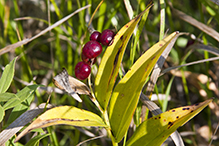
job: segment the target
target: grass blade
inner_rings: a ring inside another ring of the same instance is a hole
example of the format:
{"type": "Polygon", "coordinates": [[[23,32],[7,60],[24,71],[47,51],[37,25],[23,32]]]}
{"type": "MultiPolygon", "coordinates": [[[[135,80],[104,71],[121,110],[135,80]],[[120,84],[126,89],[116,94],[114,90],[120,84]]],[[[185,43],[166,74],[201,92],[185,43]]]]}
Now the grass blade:
{"type": "Polygon", "coordinates": [[[178,17],[183,20],[192,25],[196,27],[210,36],[216,40],[219,41],[219,33],[210,27],[200,22],[188,15],[184,13],[183,12],[176,9],[172,8],[173,13],[178,17]]]}
{"type": "MultiPolygon", "coordinates": [[[[5,129],[2,132],[1,130],[0,137],[0,145],[2,145],[6,142],[13,136],[28,123],[41,113],[45,110],[45,103],[41,104],[37,107],[34,109],[29,110],[24,113],[20,116],[12,123],[5,129]]],[[[51,106],[52,105],[47,105],[47,108],[50,108],[51,106]]]]}
{"type": "Polygon", "coordinates": [[[29,141],[27,141],[29,142],[24,145],[26,146],[33,146],[37,145],[38,142],[42,139],[50,135],[51,134],[46,134],[42,135],[38,135],[34,137],[29,141]]]}
{"type": "Polygon", "coordinates": [[[0,104],[0,122],[3,120],[5,113],[4,109],[0,104]]]}

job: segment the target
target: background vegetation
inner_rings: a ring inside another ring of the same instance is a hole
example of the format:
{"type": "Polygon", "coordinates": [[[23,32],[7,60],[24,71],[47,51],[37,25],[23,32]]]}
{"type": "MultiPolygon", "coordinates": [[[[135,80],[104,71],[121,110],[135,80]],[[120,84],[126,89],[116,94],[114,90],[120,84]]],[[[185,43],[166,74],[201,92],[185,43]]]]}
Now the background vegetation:
{"type": "MultiPolygon", "coordinates": [[[[30,38],[40,32],[45,28],[85,5],[91,4],[90,8],[81,12],[51,31],[25,45],[0,56],[0,63],[1,69],[17,56],[14,80],[8,92],[16,93],[26,86],[33,83],[40,84],[53,88],[52,78],[65,67],[70,75],[74,76],[74,66],[81,60],[80,56],[82,47],[89,39],[89,32],[87,28],[89,19],[100,2],[99,0],[76,0],[72,1],[58,0],[31,0],[0,0],[0,48],[13,44],[26,38],[30,38]]],[[[137,44],[134,59],[135,60],[152,45],[159,41],[163,36],[163,32],[169,34],[174,31],[187,32],[193,35],[183,36],[179,37],[166,62],[164,65],[164,69],[175,66],[218,56],[217,50],[219,45],[218,40],[212,37],[213,33],[211,31],[207,32],[197,24],[193,25],[185,20],[181,19],[179,13],[175,13],[174,9],[179,10],[218,32],[219,12],[218,5],[208,0],[178,1],[153,1],[154,5],[151,9],[140,38],[137,44]],[[160,24],[162,13],[165,13],[165,24],[160,24]],[[208,48],[214,48],[214,55],[210,53],[208,48]],[[161,13],[161,9],[166,10],[161,13]],[[165,31],[160,31],[163,27],[165,31]]],[[[177,73],[172,70],[164,74],[159,78],[155,88],[155,93],[165,95],[169,97],[164,100],[160,100],[156,101],[163,111],[180,106],[188,105],[202,101],[215,96],[214,102],[196,117],[178,130],[182,135],[186,145],[206,145],[213,138],[213,145],[219,145],[218,132],[212,137],[218,125],[218,108],[219,63],[217,59],[213,61],[197,64],[180,68],[177,73]]],[[[105,0],[95,15],[92,24],[94,28],[100,32],[105,29],[112,29],[116,32],[125,24],[132,18],[144,10],[148,1],[138,0],[123,1],[113,0],[109,1],[105,0]],[[133,17],[130,13],[129,7],[130,5],[133,11],[133,17]]],[[[56,126],[45,129],[47,132],[52,133],[50,137],[45,138],[40,142],[44,145],[75,145],[91,137],[83,131],[89,131],[96,136],[101,135],[104,131],[96,129],[81,129],[70,126],[56,126]]],[[[48,101],[54,105],[72,105],[98,113],[98,111],[92,103],[86,96],[82,96],[84,103],[78,103],[72,98],[66,94],[60,94],[41,87],[36,92],[34,100],[29,107],[35,106],[48,101]]],[[[127,71],[133,62],[130,55],[135,45],[133,36],[130,41],[126,52],[123,61],[124,70],[127,71]]],[[[87,142],[86,145],[111,145],[107,138],[102,138],[87,142]]],[[[4,129],[6,125],[10,124],[8,120],[11,110],[7,110],[3,121],[2,121],[0,129],[4,129]]],[[[96,65],[92,67],[92,78],[93,80],[101,60],[101,55],[97,60],[96,65]]],[[[31,139],[31,134],[21,140],[20,143],[24,144],[31,139]]],[[[140,113],[137,109],[134,119],[138,119],[140,113]]],[[[139,102],[139,110],[141,106],[139,102]]]]}

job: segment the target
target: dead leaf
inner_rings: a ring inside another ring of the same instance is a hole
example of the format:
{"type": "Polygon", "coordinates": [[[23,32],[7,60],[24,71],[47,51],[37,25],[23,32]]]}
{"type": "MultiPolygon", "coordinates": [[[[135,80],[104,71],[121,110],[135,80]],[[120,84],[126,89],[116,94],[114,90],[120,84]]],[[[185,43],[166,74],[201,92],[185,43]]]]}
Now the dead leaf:
{"type": "Polygon", "coordinates": [[[52,25],[42,31],[38,34],[29,39],[25,39],[14,44],[9,45],[1,49],[0,50],[0,57],[3,54],[13,50],[16,49],[16,48],[26,44],[37,38],[53,29],[54,28],[58,26],[66,21],[77,13],[79,13],[81,11],[90,7],[90,5],[89,5],[82,7],[77,10],[69,15],[58,21],[52,25]]]}
{"type": "Polygon", "coordinates": [[[210,27],[206,25],[205,24],[200,22],[188,15],[184,13],[183,12],[173,8],[171,3],[169,1],[169,5],[170,5],[173,12],[173,14],[174,14],[179,18],[194,26],[207,34],[216,40],[219,41],[219,33],[210,27]]]}
{"type": "Polygon", "coordinates": [[[87,85],[73,77],[68,75],[68,73],[66,69],[64,68],[62,69],[64,70],[53,78],[53,82],[59,89],[64,90],[68,93],[75,99],[80,102],[82,102],[81,98],[77,95],[77,93],[79,94],[83,94],[90,95],[90,90],[87,86],[87,85]]]}
{"type": "MultiPolygon", "coordinates": [[[[28,123],[37,116],[44,111],[45,107],[45,105],[47,104],[43,103],[41,104],[37,107],[34,109],[29,110],[24,113],[19,117],[4,130],[0,133],[0,146],[4,144],[6,142],[13,136],[28,123]]],[[[47,105],[47,108],[51,108],[52,107],[51,105],[47,105]]]]}

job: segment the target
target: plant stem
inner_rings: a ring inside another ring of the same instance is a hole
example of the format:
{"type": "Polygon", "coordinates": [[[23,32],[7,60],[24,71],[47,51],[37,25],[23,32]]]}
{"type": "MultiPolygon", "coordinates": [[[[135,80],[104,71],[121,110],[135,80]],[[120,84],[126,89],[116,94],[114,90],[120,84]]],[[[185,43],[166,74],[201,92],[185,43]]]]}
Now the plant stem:
{"type": "Polygon", "coordinates": [[[52,142],[54,146],[59,146],[58,139],[55,133],[54,131],[53,133],[52,129],[51,131],[52,127],[47,127],[48,133],[52,134],[50,136],[51,142],[52,142]]]}
{"type": "Polygon", "coordinates": [[[101,107],[99,103],[96,99],[95,95],[93,91],[92,87],[91,83],[92,85],[91,80],[91,76],[89,76],[88,79],[88,84],[90,89],[91,95],[89,96],[92,102],[97,106],[101,113],[103,113],[103,109],[101,107]]]}
{"type": "Polygon", "coordinates": [[[108,114],[106,109],[104,112],[103,110],[103,117],[106,124],[107,125],[109,126],[107,127],[106,128],[107,132],[109,136],[111,139],[113,146],[118,146],[118,144],[119,143],[115,142],[115,139],[111,132],[110,123],[109,124],[109,119],[108,114]]]}
{"type": "Polygon", "coordinates": [[[94,93],[92,89],[91,83],[91,79],[89,75],[88,80],[88,84],[91,91],[90,99],[91,99],[94,104],[98,107],[100,111],[103,115],[103,118],[105,122],[108,127],[106,127],[107,132],[109,136],[111,139],[113,146],[118,146],[118,144],[119,143],[115,142],[115,139],[111,132],[111,127],[109,122],[109,118],[108,115],[107,110],[103,110],[100,105],[98,101],[97,101],[94,93]]]}
{"type": "Polygon", "coordinates": [[[164,0],[160,0],[160,5],[161,9],[160,14],[160,31],[159,40],[162,40],[164,36],[165,22],[165,9],[166,5],[165,7],[165,1],[164,0]]]}

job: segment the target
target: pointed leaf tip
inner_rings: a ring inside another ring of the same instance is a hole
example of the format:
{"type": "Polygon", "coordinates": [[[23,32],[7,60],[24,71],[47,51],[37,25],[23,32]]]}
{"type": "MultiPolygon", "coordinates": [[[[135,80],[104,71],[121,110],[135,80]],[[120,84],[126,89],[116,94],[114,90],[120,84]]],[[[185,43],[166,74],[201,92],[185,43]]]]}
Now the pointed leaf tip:
{"type": "Polygon", "coordinates": [[[189,120],[199,113],[202,110],[213,100],[211,99],[210,99],[203,102],[189,106],[186,106],[169,110],[164,113],[160,114],[149,119],[145,121],[137,128],[135,132],[132,136],[127,142],[127,146],[140,146],[138,145],[145,146],[154,146],[161,145],[169,136],[172,133],[179,127],[186,123],[189,120]]]}
{"type": "Polygon", "coordinates": [[[44,113],[40,116],[34,121],[25,129],[16,137],[15,141],[17,141],[26,134],[32,130],[38,128],[48,127],[48,126],[64,124],[66,125],[79,126],[86,126],[103,127],[107,127],[107,126],[99,116],[89,111],[88,111],[71,106],[59,106],[61,107],[56,107],[49,110],[44,113]]]}
{"type": "Polygon", "coordinates": [[[148,12],[152,5],[149,5],[146,9],[128,23],[121,28],[117,33],[114,38],[112,45],[107,48],[104,54],[99,67],[98,72],[95,79],[95,95],[101,106],[104,110],[106,110],[112,91],[114,85],[116,80],[121,62],[128,42],[136,26],[140,20],[143,15],[148,12]]]}
{"type": "Polygon", "coordinates": [[[139,98],[142,88],[145,83],[146,80],[153,68],[159,58],[165,49],[173,39],[177,36],[177,35],[176,31],[154,45],[143,54],[133,65],[126,74],[120,81],[116,86],[112,94],[109,107],[109,118],[113,134],[114,134],[117,143],[121,140],[128,129],[129,126],[132,118],[132,114],[133,114],[138,102],[139,98]]]}

